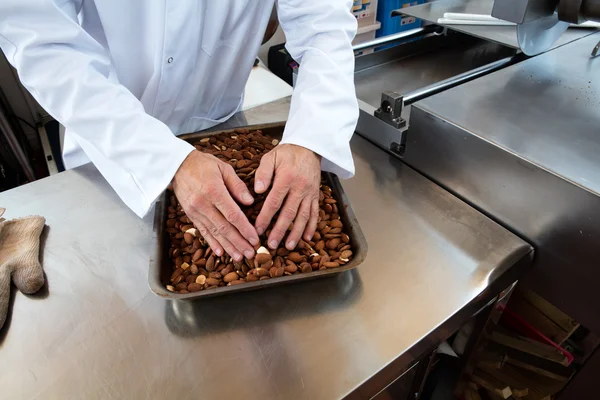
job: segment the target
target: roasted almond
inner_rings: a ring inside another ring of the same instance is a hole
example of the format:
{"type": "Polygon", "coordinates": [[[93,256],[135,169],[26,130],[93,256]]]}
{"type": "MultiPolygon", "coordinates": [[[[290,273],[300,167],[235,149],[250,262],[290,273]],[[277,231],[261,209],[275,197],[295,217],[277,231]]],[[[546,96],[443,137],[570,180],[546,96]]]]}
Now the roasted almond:
{"type": "Polygon", "coordinates": [[[326,243],[326,247],[331,250],[332,250],[336,249],[339,244],[341,243],[341,239],[339,238],[335,238],[330,240],[326,243]]]}
{"type": "Polygon", "coordinates": [[[210,286],[217,286],[219,284],[219,280],[212,278],[207,278],[205,283],[210,286]]]}
{"type": "Polygon", "coordinates": [[[284,268],[285,272],[294,273],[298,270],[298,266],[296,264],[292,263],[287,265],[284,268]]]}
{"type": "Polygon", "coordinates": [[[327,268],[332,268],[339,267],[339,263],[337,262],[327,262],[322,265],[326,267],[327,268]]]}
{"type": "Polygon", "coordinates": [[[341,228],[343,227],[343,223],[339,220],[332,220],[329,225],[333,228],[341,228]]]}
{"type": "Polygon", "coordinates": [[[195,282],[188,284],[187,290],[190,292],[197,292],[203,289],[203,285],[195,282]]]}
{"type": "Polygon", "coordinates": [[[211,255],[208,259],[205,266],[206,270],[210,272],[214,270],[215,268],[215,259],[214,255],[211,255]]]}
{"type": "Polygon", "coordinates": [[[220,279],[219,280],[223,278],[223,274],[222,276],[221,272],[216,272],[210,272],[208,276],[208,277],[216,279],[220,279]]]}
{"type": "Polygon", "coordinates": [[[287,255],[288,259],[296,263],[302,262],[305,259],[297,252],[292,252],[287,255]]]}
{"type": "Polygon", "coordinates": [[[260,277],[269,275],[269,270],[268,270],[264,268],[257,268],[253,270],[253,274],[254,274],[260,277]]]}
{"type": "Polygon", "coordinates": [[[185,271],[181,268],[177,268],[172,274],[170,280],[172,282],[180,275],[185,271]]]}
{"type": "Polygon", "coordinates": [[[278,248],[276,253],[277,253],[278,256],[282,256],[282,257],[287,255],[291,252],[284,247],[279,247],[281,248],[278,248]]]}
{"type": "Polygon", "coordinates": [[[186,282],[182,282],[175,285],[175,290],[180,291],[180,290],[184,290],[188,289],[188,284],[186,282]]]}
{"type": "Polygon", "coordinates": [[[196,250],[192,257],[192,261],[195,262],[201,258],[202,258],[204,251],[202,248],[198,248],[200,249],[196,250]]]}
{"type": "Polygon", "coordinates": [[[270,254],[268,253],[258,253],[255,258],[258,263],[262,265],[269,261],[271,261],[272,258],[270,254]]]}
{"type": "Polygon", "coordinates": [[[235,272],[230,272],[224,276],[223,280],[228,283],[239,279],[239,275],[235,272]]]}

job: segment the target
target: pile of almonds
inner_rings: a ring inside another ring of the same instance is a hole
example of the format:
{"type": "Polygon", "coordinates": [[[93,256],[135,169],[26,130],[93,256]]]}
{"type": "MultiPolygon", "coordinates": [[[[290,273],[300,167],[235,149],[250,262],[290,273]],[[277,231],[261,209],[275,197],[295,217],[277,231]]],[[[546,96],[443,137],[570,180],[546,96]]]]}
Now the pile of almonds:
{"type": "MultiPolygon", "coordinates": [[[[301,240],[293,252],[284,247],[285,239],[278,249],[274,250],[258,245],[255,259],[245,259],[237,263],[227,254],[220,256],[215,255],[197,229],[186,215],[173,192],[169,192],[170,199],[166,229],[170,238],[169,256],[173,263],[173,270],[167,290],[183,294],[256,281],[338,267],[350,261],[353,255],[349,237],[344,231],[344,227],[338,212],[337,201],[333,197],[331,188],[322,182],[319,201],[319,219],[316,233],[311,241],[301,240]]],[[[252,206],[240,206],[253,225],[269,192],[259,195],[254,192],[254,174],[259,165],[261,157],[277,145],[278,141],[258,130],[237,129],[234,133],[225,133],[202,139],[195,145],[196,149],[211,154],[233,166],[238,176],[245,182],[256,200],[252,206]]],[[[264,243],[270,232],[270,227],[260,239],[264,243]]],[[[272,220],[276,221],[277,215],[272,220]]]]}

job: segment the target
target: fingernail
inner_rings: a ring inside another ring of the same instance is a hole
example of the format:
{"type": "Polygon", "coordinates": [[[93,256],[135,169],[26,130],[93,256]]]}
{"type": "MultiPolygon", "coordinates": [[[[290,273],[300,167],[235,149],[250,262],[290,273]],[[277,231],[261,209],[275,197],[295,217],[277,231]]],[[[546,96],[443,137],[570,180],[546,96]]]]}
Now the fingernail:
{"type": "Polygon", "coordinates": [[[260,236],[261,235],[264,233],[265,229],[262,227],[256,227],[257,232],[260,236]]]}
{"type": "Polygon", "coordinates": [[[255,184],[255,190],[258,191],[263,191],[265,188],[265,184],[261,181],[256,181],[255,184]]]}
{"type": "Polygon", "coordinates": [[[244,253],[245,257],[248,259],[253,259],[254,257],[254,252],[250,250],[246,250],[244,253]]]}
{"type": "Polygon", "coordinates": [[[290,240],[289,242],[288,240],[287,246],[286,246],[288,250],[292,250],[295,249],[296,245],[296,242],[292,240],[290,240]]]}
{"type": "Polygon", "coordinates": [[[249,240],[249,241],[252,246],[257,246],[255,245],[259,244],[259,242],[258,238],[254,237],[251,237],[249,240]]]}
{"type": "Polygon", "coordinates": [[[275,240],[273,240],[269,242],[269,247],[273,249],[276,249],[278,245],[278,242],[275,240]]]}
{"type": "Polygon", "coordinates": [[[242,196],[242,200],[246,203],[250,203],[253,202],[253,197],[248,193],[244,193],[242,196]]]}
{"type": "Polygon", "coordinates": [[[242,254],[241,254],[237,252],[235,252],[233,257],[235,261],[241,261],[243,257],[242,258],[242,254]]]}
{"type": "Polygon", "coordinates": [[[216,255],[220,257],[222,254],[222,250],[220,249],[215,249],[217,250],[213,250],[216,255]]]}

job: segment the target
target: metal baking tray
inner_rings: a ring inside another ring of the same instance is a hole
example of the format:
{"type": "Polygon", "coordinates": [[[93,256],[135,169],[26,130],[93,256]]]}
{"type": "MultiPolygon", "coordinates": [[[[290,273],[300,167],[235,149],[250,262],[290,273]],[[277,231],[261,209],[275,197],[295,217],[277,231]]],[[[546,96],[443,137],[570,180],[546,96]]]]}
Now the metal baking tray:
{"type": "MultiPolygon", "coordinates": [[[[168,250],[170,246],[169,236],[165,229],[165,224],[169,202],[166,190],[159,198],[155,207],[153,242],[154,255],[150,260],[150,264],[148,277],[150,289],[160,297],[185,300],[211,297],[238,292],[254,290],[296,282],[331,276],[353,269],[365,260],[367,252],[367,242],[338,178],[335,174],[324,172],[323,176],[332,189],[334,198],[338,201],[338,209],[340,216],[350,240],[353,252],[353,259],[344,265],[333,269],[322,270],[259,281],[184,294],[170,292],[166,288],[172,273],[172,263],[168,256],[168,250]]],[[[239,127],[250,130],[260,129],[264,133],[280,140],[286,123],[277,123],[239,127]]],[[[180,138],[192,143],[202,138],[225,133],[234,133],[234,129],[216,131],[192,133],[180,136],[180,138]]]]}

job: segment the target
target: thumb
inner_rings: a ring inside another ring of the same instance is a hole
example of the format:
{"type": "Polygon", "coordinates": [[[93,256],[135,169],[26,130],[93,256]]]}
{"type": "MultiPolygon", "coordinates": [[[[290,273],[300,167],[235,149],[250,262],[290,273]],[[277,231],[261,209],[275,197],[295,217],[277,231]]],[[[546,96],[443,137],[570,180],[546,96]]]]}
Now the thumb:
{"type": "Polygon", "coordinates": [[[260,164],[256,172],[255,177],[254,189],[256,193],[261,194],[265,192],[271,184],[272,179],[274,174],[275,164],[275,158],[272,151],[266,155],[262,157],[260,164]]]}
{"type": "Polygon", "coordinates": [[[26,254],[14,260],[14,267],[12,278],[15,285],[23,294],[31,294],[37,292],[43,285],[45,281],[42,268],[38,260],[38,255],[36,250],[36,254],[26,254]]]}
{"type": "Polygon", "coordinates": [[[12,270],[12,278],[14,283],[21,292],[28,294],[38,291],[44,283],[44,275],[39,260],[40,235],[44,227],[45,219],[38,216],[34,216],[10,221],[5,223],[6,225],[2,232],[4,240],[2,244],[7,249],[12,249],[12,252],[6,254],[4,265],[4,269],[12,270]]]}
{"type": "Polygon", "coordinates": [[[5,322],[8,310],[9,301],[10,297],[10,271],[8,267],[0,265],[0,329],[2,328],[5,322]]]}

